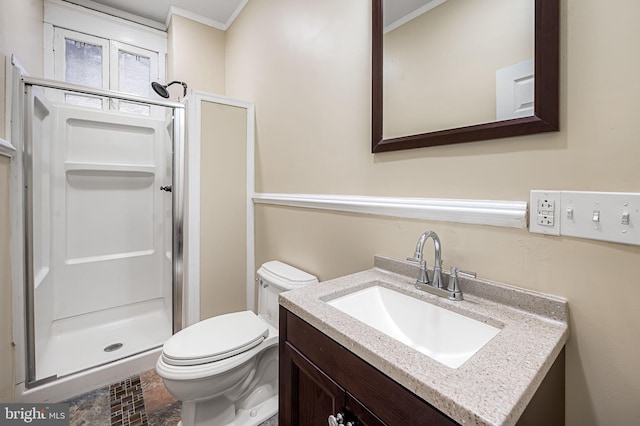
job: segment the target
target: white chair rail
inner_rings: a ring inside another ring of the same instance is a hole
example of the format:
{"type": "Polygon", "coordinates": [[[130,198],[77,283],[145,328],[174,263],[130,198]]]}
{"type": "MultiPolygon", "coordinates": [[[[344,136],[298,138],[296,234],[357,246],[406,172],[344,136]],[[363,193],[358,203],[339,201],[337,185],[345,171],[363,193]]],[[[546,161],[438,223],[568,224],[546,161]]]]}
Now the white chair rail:
{"type": "Polygon", "coordinates": [[[517,228],[527,228],[527,209],[528,203],[524,201],[510,201],[422,198],[355,196],[350,195],[259,193],[255,193],[252,200],[257,204],[262,204],[337,211],[384,216],[472,224],[517,228]]]}

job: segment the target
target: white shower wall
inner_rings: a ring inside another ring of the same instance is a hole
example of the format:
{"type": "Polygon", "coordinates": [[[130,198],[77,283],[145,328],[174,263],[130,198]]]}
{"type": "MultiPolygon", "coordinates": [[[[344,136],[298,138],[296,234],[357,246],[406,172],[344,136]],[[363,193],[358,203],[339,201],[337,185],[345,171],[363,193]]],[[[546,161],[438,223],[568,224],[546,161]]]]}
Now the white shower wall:
{"type": "Polygon", "coordinates": [[[172,333],[172,280],[171,269],[172,194],[158,189],[172,183],[172,127],[164,117],[151,117],[51,104],[40,95],[34,99],[33,193],[34,271],[35,285],[34,304],[36,379],[42,379],[54,375],[62,376],[160,346],[172,333]],[[105,353],[104,347],[121,342],[122,349],[105,353]]]}
{"type": "Polygon", "coordinates": [[[57,282],[57,299],[54,315],[57,319],[162,297],[163,270],[161,266],[164,252],[163,223],[163,201],[172,195],[159,190],[159,185],[171,185],[171,175],[166,176],[163,139],[171,136],[165,134],[164,120],[74,109],[60,105],[57,109],[58,139],[61,146],[54,150],[62,157],[56,163],[54,193],[53,199],[59,202],[54,219],[54,262],[60,273],[57,282]]]}

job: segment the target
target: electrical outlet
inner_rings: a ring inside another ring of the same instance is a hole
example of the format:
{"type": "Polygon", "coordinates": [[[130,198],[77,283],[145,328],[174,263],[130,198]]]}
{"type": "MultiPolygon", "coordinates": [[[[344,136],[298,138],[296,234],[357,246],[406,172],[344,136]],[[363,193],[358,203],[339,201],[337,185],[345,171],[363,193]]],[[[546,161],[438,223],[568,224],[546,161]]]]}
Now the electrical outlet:
{"type": "Polygon", "coordinates": [[[559,212],[561,196],[561,191],[556,191],[534,190],[530,192],[529,225],[530,232],[539,233],[550,235],[560,235],[560,212],[559,212]]]}
{"type": "Polygon", "coordinates": [[[537,219],[537,224],[541,226],[553,227],[555,223],[555,200],[548,198],[544,197],[537,200],[537,209],[536,213],[537,219]]]}

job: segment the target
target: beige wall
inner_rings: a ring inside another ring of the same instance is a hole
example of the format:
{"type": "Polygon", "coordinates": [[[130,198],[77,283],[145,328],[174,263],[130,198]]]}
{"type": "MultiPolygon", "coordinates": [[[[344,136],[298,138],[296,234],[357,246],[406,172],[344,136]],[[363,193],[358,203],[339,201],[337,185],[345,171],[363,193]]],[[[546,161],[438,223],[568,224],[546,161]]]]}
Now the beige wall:
{"type": "Polygon", "coordinates": [[[38,77],[43,76],[43,19],[44,13],[43,0],[0,0],[0,53],[7,55],[15,54],[20,62],[31,76],[38,77]]]}
{"type": "Polygon", "coordinates": [[[202,319],[217,315],[246,309],[246,186],[246,158],[247,114],[246,109],[209,102],[202,102],[201,173],[201,258],[200,279],[201,283],[200,300],[202,319]]]}
{"type": "MultiPolygon", "coordinates": [[[[177,80],[186,82],[190,88],[211,93],[224,94],[225,86],[225,69],[224,65],[225,43],[225,33],[212,27],[191,20],[178,15],[173,15],[167,30],[168,40],[167,82],[177,80]]],[[[169,89],[173,96],[181,94],[182,88],[178,85],[174,85],[169,89]]]]}
{"type": "MultiPolygon", "coordinates": [[[[257,192],[321,193],[520,200],[528,200],[530,189],[561,189],[640,192],[637,104],[640,82],[636,77],[640,57],[632,42],[640,38],[640,28],[635,21],[640,14],[640,3],[633,0],[618,2],[615,8],[596,0],[567,0],[562,2],[561,131],[551,134],[374,155],[370,154],[370,1],[275,0],[268,2],[250,2],[227,34],[227,95],[255,101],[257,125],[257,192]]],[[[626,425],[640,418],[640,371],[638,367],[640,294],[635,266],[640,259],[640,248],[578,239],[540,236],[522,230],[381,218],[258,205],[256,213],[256,264],[275,258],[288,262],[326,279],[370,267],[376,252],[402,258],[410,254],[420,232],[431,228],[441,235],[446,268],[453,265],[478,272],[480,276],[566,297],[571,307],[572,335],[567,347],[567,425],[626,425]]]]}
{"type": "Polygon", "coordinates": [[[384,125],[383,134],[387,138],[496,121],[496,70],[533,58],[533,40],[534,0],[486,0],[479,2],[460,0],[449,0],[430,11],[384,35],[384,88],[384,125]],[[406,105],[419,105],[419,108],[406,108],[406,105]]]}
{"type": "MultiPolygon", "coordinates": [[[[4,67],[4,59],[2,55],[15,55],[31,76],[41,77],[43,73],[43,35],[42,31],[43,13],[43,0],[26,0],[22,1],[0,0],[0,55],[2,67],[4,67]]],[[[12,292],[10,275],[9,250],[10,231],[9,220],[9,160],[0,155],[0,402],[14,401],[13,382],[14,370],[12,340],[12,292]]],[[[4,113],[1,120],[0,136],[5,134],[4,119],[5,85],[3,78],[0,84],[0,102],[4,105],[0,110],[4,113]]],[[[4,75],[4,69],[0,74],[4,75]]]]}

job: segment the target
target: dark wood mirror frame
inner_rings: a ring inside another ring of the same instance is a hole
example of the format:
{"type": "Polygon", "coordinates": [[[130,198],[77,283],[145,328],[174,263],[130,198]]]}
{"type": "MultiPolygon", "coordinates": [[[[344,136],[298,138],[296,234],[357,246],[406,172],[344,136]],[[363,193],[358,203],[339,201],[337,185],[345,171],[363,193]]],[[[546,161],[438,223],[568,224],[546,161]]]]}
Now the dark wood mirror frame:
{"type": "Polygon", "coordinates": [[[486,140],[533,134],[559,130],[559,0],[535,0],[534,45],[534,116],[492,122],[388,139],[383,139],[383,25],[382,0],[372,0],[372,152],[374,153],[486,140]]]}

